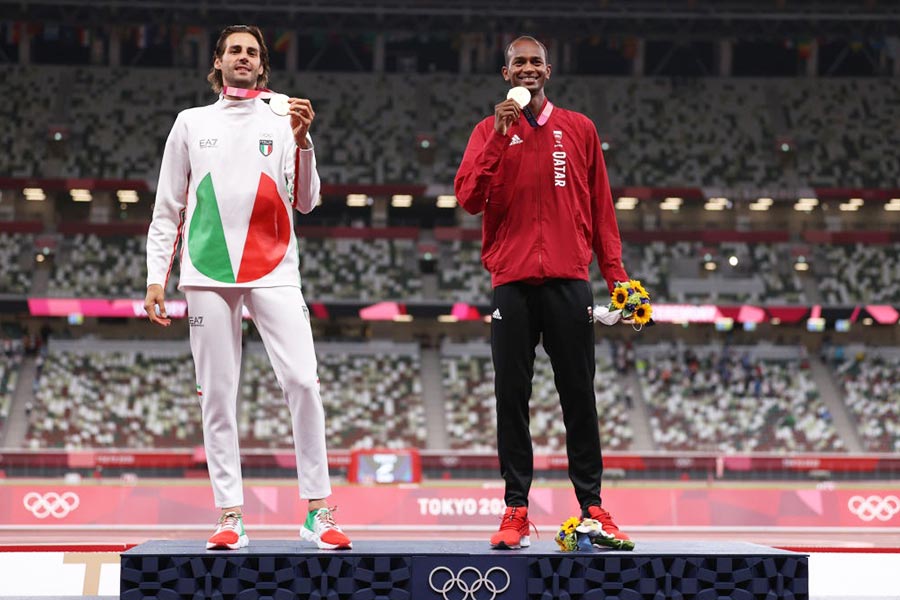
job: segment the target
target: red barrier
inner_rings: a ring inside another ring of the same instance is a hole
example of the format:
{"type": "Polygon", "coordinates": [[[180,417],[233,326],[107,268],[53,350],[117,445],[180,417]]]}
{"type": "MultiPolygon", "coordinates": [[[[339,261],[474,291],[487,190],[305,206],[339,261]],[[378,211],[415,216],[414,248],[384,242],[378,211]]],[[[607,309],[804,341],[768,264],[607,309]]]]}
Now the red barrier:
{"type": "Polygon", "coordinates": [[[66,235],[85,234],[93,234],[101,237],[106,236],[138,236],[147,234],[149,226],[148,222],[101,223],[63,222],[59,224],[57,228],[58,233],[66,235]]]}
{"type": "Polygon", "coordinates": [[[11,222],[0,222],[0,232],[13,233],[41,233],[44,229],[43,223],[39,221],[15,221],[11,222]]]}
{"type": "Polygon", "coordinates": [[[897,241],[898,237],[895,232],[887,231],[879,231],[807,231],[802,234],[804,241],[814,244],[839,244],[843,245],[850,244],[884,245],[893,243],[897,241]]]}
{"type": "Polygon", "coordinates": [[[415,227],[325,227],[299,226],[296,231],[301,238],[314,239],[324,238],[335,239],[341,238],[346,239],[418,239],[420,234],[420,229],[415,227]]]}
{"type": "Polygon", "coordinates": [[[790,239],[790,233],[786,231],[749,231],[717,230],[622,230],[621,235],[623,240],[627,243],[640,243],[663,242],[672,243],[682,241],[692,242],[697,241],[713,244],[725,242],[772,243],[787,243],[790,239]]]}

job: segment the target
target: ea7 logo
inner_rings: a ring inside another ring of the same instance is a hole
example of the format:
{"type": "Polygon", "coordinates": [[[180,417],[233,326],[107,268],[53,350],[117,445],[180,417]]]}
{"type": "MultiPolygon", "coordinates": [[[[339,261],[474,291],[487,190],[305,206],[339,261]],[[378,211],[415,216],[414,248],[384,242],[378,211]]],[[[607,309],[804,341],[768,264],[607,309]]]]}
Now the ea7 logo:
{"type": "Polygon", "coordinates": [[[200,149],[213,148],[217,147],[218,138],[206,138],[199,140],[200,149]]]}
{"type": "Polygon", "coordinates": [[[203,327],[203,323],[204,317],[200,316],[194,317],[188,317],[190,327],[203,327]]]}

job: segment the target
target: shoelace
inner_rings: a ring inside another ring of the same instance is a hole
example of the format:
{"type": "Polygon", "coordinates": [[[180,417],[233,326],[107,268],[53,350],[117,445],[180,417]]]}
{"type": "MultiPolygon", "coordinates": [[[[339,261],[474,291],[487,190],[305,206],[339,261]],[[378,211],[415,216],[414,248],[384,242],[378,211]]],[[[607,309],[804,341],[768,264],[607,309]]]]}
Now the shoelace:
{"type": "Polygon", "coordinates": [[[225,528],[233,529],[237,529],[241,518],[241,514],[234,512],[227,512],[221,515],[216,525],[225,528]]]}
{"type": "Polygon", "coordinates": [[[617,526],[612,519],[612,515],[606,510],[601,508],[598,521],[601,523],[604,529],[609,528],[617,531],[619,530],[617,526]]]}
{"type": "Polygon", "coordinates": [[[337,511],[337,506],[333,507],[322,509],[317,510],[316,514],[316,518],[324,523],[330,527],[337,527],[337,525],[333,515],[333,513],[337,511]]]}
{"type": "Polygon", "coordinates": [[[527,518],[527,511],[526,513],[526,517],[517,516],[518,507],[513,507],[513,509],[508,516],[503,514],[501,517],[501,529],[511,529],[509,528],[519,529],[522,525],[515,523],[518,521],[525,521],[527,527],[534,531],[535,535],[539,538],[540,537],[539,532],[534,523],[527,518]]]}

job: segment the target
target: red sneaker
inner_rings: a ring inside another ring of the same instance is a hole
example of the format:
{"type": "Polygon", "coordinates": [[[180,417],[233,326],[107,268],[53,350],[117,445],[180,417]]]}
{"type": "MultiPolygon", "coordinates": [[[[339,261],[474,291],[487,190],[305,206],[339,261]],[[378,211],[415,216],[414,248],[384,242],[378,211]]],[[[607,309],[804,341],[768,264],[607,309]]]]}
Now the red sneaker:
{"type": "Polygon", "coordinates": [[[527,507],[507,507],[503,515],[499,531],[492,536],[490,542],[492,548],[499,549],[517,549],[530,546],[529,528],[531,524],[528,518],[527,511],[527,507]]]}
{"type": "Polygon", "coordinates": [[[590,518],[599,522],[604,533],[609,537],[607,538],[597,537],[594,543],[600,543],[607,546],[618,549],[632,549],[634,545],[629,536],[619,530],[618,526],[614,522],[610,513],[600,506],[588,506],[589,519],[590,518]]]}

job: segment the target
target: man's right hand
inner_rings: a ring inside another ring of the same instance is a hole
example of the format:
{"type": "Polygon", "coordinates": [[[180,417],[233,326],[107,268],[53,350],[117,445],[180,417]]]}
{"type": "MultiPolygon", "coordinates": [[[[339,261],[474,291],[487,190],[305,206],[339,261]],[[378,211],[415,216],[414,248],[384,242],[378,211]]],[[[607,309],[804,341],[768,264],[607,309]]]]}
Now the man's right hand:
{"type": "Polygon", "coordinates": [[[495,130],[502,135],[506,135],[509,127],[518,119],[521,114],[521,110],[517,104],[513,99],[507,99],[495,106],[495,117],[494,126],[495,130]]]}
{"type": "Polygon", "coordinates": [[[144,307],[150,321],[159,325],[166,327],[170,325],[171,321],[167,316],[164,300],[164,290],[162,286],[158,284],[151,284],[147,289],[144,307]]]}

